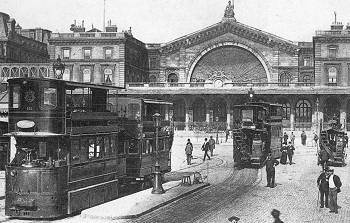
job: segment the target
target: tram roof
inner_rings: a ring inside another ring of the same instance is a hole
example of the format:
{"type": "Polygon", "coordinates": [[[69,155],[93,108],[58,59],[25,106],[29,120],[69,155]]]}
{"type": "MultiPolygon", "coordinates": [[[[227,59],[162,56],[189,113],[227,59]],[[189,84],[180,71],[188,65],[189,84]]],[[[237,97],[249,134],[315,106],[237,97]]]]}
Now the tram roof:
{"type": "Polygon", "coordinates": [[[60,82],[65,84],[67,89],[84,88],[93,88],[97,89],[114,90],[118,90],[123,89],[125,88],[115,86],[98,84],[89,83],[85,83],[69,81],[64,80],[60,79],[48,78],[43,78],[30,77],[26,78],[13,78],[8,80],[9,84],[11,82],[19,82],[27,80],[39,81],[56,82],[60,82]]]}

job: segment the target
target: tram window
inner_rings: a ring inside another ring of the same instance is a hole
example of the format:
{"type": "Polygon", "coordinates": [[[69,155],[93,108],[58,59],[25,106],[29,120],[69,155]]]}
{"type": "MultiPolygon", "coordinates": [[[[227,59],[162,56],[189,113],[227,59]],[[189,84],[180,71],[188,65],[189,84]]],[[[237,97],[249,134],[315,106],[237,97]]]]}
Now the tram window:
{"type": "Polygon", "coordinates": [[[13,89],[13,93],[12,108],[19,108],[20,106],[20,86],[14,86],[13,89]]]}
{"type": "Polygon", "coordinates": [[[149,140],[149,142],[148,153],[152,153],[153,152],[154,144],[154,140],[149,140]]]}
{"type": "Polygon", "coordinates": [[[138,152],[138,141],[136,140],[130,140],[128,148],[128,153],[131,154],[137,154],[138,152]]]}
{"type": "Polygon", "coordinates": [[[102,152],[103,150],[104,152],[103,138],[101,137],[97,137],[96,148],[95,153],[95,157],[100,157],[102,152]]]}
{"type": "Polygon", "coordinates": [[[93,139],[88,139],[88,155],[89,153],[88,158],[90,159],[94,157],[95,157],[95,140],[93,139]]]}
{"type": "Polygon", "coordinates": [[[45,110],[50,109],[55,109],[57,106],[57,89],[55,88],[50,88],[52,87],[46,88],[47,87],[43,88],[41,95],[42,95],[40,105],[41,109],[45,110]]]}
{"type": "Polygon", "coordinates": [[[117,150],[117,143],[116,145],[117,139],[115,135],[112,135],[110,139],[110,148],[111,154],[115,154],[117,150]]]}
{"type": "Polygon", "coordinates": [[[147,153],[147,149],[149,146],[149,140],[144,140],[143,143],[142,150],[142,154],[146,154],[147,153]]]}
{"type": "Polygon", "coordinates": [[[39,157],[46,157],[46,142],[39,142],[39,157]]]}
{"type": "Polygon", "coordinates": [[[71,143],[71,158],[73,161],[74,163],[74,161],[79,160],[80,156],[79,158],[79,140],[72,140],[71,143]]]}
{"type": "Polygon", "coordinates": [[[107,155],[111,155],[111,152],[110,147],[111,149],[110,145],[111,147],[110,141],[108,136],[105,136],[104,139],[104,153],[107,155]]]}
{"type": "Polygon", "coordinates": [[[117,150],[118,152],[118,154],[125,154],[125,143],[127,142],[123,141],[119,141],[117,150]]]}
{"type": "Polygon", "coordinates": [[[242,110],[242,121],[253,121],[253,110],[242,110]]]}
{"type": "Polygon", "coordinates": [[[164,149],[164,140],[163,139],[159,139],[158,146],[159,151],[165,150],[164,149]]]}
{"type": "Polygon", "coordinates": [[[169,150],[169,138],[165,138],[164,143],[165,150],[169,150]]]}

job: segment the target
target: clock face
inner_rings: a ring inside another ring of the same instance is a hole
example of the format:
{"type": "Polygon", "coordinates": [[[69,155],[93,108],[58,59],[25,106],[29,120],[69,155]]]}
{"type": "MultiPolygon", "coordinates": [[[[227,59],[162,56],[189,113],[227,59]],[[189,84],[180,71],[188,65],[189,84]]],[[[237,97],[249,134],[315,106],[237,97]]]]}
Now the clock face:
{"type": "Polygon", "coordinates": [[[35,99],[35,95],[34,91],[30,90],[29,90],[25,92],[25,98],[26,102],[29,102],[30,103],[34,101],[35,99]]]}

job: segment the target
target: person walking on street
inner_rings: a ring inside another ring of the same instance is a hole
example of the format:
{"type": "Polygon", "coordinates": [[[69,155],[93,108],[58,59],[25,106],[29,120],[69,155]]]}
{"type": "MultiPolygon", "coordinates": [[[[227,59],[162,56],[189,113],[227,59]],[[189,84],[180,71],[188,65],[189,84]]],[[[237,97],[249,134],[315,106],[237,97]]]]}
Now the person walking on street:
{"type": "Polygon", "coordinates": [[[288,138],[288,134],[285,132],[284,131],[283,139],[283,143],[287,145],[288,138]]]}
{"type": "Polygon", "coordinates": [[[209,146],[209,141],[208,143],[207,139],[206,137],[202,146],[202,151],[204,151],[204,156],[203,161],[205,161],[205,159],[207,156],[210,161],[210,158],[208,154],[209,146]]]}
{"type": "Polygon", "coordinates": [[[190,139],[188,139],[186,144],[185,151],[187,161],[187,165],[191,165],[192,154],[193,150],[193,145],[190,141],[190,139]]]}
{"type": "Polygon", "coordinates": [[[290,140],[288,143],[287,149],[287,153],[289,161],[290,166],[291,165],[293,164],[292,160],[294,153],[295,148],[294,147],[291,142],[290,140]]]}
{"type": "Polygon", "coordinates": [[[329,170],[323,170],[319,176],[317,180],[317,185],[319,190],[320,200],[320,208],[326,207],[327,208],[328,208],[328,204],[329,188],[328,177],[329,173],[327,171],[329,170]]]}
{"type": "Polygon", "coordinates": [[[329,155],[327,151],[322,147],[321,148],[321,149],[319,153],[319,163],[322,167],[323,170],[326,170],[329,157],[329,155]]]}
{"type": "Polygon", "coordinates": [[[301,135],[301,139],[302,145],[306,146],[304,145],[306,145],[306,141],[307,137],[305,133],[305,131],[302,131],[301,135]]]}
{"type": "Polygon", "coordinates": [[[226,135],[226,142],[227,142],[230,135],[230,133],[229,129],[226,129],[225,133],[226,135]]]}
{"type": "Polygon", "coordinates": [[[336,175],[334,173],[334,169],[332,169],[328,172],[330,172],[329,181],[329,208],[331,213],[335,213],[336,214],[338,213],[337,194],[341,191],[340,188],[342,185],[340,178],[336,175]]]}
{"type": "Polygon", "coordinates": [[[273,153],[269,152],[268,156],[264,162],[263,163],[264,166],[266,163],[267,182],[267,187],[275,188],[275,167],[276,166],[280,163],[273,157],[272,158],[272,154],[273,153]]]}
{"type": "Polygon", "coordinates": [[[314,146],[317,147],[318,143],[318,138],[319,140],[318,134],[317,136],[316,132],[314,132],[314,136],[313,140],[315,144],[314,146]]]}
{"type": "Polygon", "coordinates": [[[209,147],[211,154],[211,156],[213,156],[213,152],[215,148],[215,141],[212,136],[210,136],[209,143],[209,147]]]}
{"type": "Polygon", "coordinates": [[[276,209],[273,209],[271,213],[271,214],[273,217],[274,218],[274,222],[272,223],[285,223],[280,219],[279,215],[280,217],[280,211],[276,209]]]}
{"type": "Polygon", "coordinates": [[[293,132],[291,132],[290,139],[293,146],[294,146],[295,140],[295,134],[294,136],[293,132]]]}

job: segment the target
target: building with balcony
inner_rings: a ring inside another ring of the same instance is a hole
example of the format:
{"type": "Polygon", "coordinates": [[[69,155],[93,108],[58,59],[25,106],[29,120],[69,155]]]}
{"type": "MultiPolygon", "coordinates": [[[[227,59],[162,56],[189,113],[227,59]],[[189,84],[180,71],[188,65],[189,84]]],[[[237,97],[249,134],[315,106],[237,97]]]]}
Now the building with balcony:
{"type": "MultiPolygon", "coordinates": [[[[104,31],[93,28],[86,32],[83,22],[80,26],[75,23],[71,26],[71,33],[53,33],[48,41],[48,50],[52,61],[59,56],[66,65],[63,78],[72,81],[108,84],[126,88],[118,94],[166,100],[173,102],[172,116],[178,129],[194,129],[209,126],[224,129],[229,128],[234,115],[233,106],[247,101],[250,88],[254,91],[254,100],[268,101],[282,104],[284,112],[284,127],[292,129],[317,129],[336,115],[344,127],[350,122],[350,58],[348,54],[350,47],[350,26],[345,27],[336,21],[331,25],[331,31],[317,31],[311,42],[294,42],[241,23],[235,17],[234,7],[230,1],[225,10],[223,18],[217,23],[166,43],[144,43],[133,36],[131,30],[118,32],[117,27],[109,22],[104,31]]],[[[0,64],[0,74],[3,79],[26,75],[33,76],[53,77],[51,64],[12,64],[0,64]]]]}

